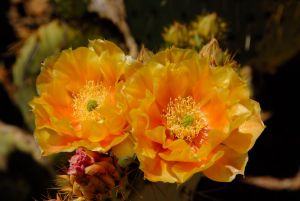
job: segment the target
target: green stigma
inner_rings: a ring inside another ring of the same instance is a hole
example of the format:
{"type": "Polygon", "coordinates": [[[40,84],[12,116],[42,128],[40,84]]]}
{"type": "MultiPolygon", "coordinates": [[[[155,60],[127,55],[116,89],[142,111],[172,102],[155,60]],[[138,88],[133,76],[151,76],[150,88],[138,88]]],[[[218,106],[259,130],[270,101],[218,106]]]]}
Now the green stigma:
{"type": "Polygon", "coordinates": [[[194,119],[193,115],[187,115],[183,117],[181,123],[183,127],[187,127],[192,125],[194,120],[194,119]]]}
{"type": "Polygon", "coordinates": [[[98,105],[97,101],[95,100],[89,100],[87,103],[87,110],[90,112],[96,109],[98,105]]]}

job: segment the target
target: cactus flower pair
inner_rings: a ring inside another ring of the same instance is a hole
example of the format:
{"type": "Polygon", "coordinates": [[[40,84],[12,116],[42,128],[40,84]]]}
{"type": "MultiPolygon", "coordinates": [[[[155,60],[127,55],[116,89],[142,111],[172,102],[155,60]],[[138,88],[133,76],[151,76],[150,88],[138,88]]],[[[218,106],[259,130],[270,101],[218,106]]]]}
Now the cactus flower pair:
{"type": "Polygon", "coordinates": [[[88,48],[83,47],[73,50],[65,50],[60,54],[46,60],[37,81],[38,96],[30,103],[36,118],[35,136],[42,150],[45,155],[64,151],[69,152],[81,147],[94,151],[105,153],[111,152],[118,157],[123,157],[136,155],[146,179],[153,181],[160,181],[174,183],[183,183],[196,173],[201,172],[211,179],[218,181],[232,181],[237,174],[243,174],[248,158],[247,153],[252,147],[264,128],[260,115],[260,108],[258,103],[250,99],[249,85],[238,73],[234,62],[227,58],[215,58],[215,53],[210,47],[216,47],[215,41],[209,44],[199,53],[195,51],[186,49],[170,48],[153,54],[146,52],[136,60],[124,54],[122,50],[111,42],[100,40],[91,41],[88,48]]]}

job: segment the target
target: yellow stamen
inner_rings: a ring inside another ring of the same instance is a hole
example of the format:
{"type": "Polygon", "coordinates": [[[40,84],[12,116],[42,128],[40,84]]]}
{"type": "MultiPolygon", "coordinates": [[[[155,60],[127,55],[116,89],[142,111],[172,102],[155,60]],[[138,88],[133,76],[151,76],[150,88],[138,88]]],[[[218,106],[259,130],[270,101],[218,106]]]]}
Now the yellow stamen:
{"type": "Polygon", "coordinates": [[[104,86],[100,84],[94,83],[94,81],[88,81],[84,87],[76,94],[74,95],[73,104],[73,111],[74,117],[81,121],[91,120],[100,121],[98,122],[103,121],[103,117],[101,115],[100,110],[108,94],[108,90],[104,86]]]}
{"type": "Polygon", "coordinates": [[[166,113],[164,116],[166,120],[166,125],[169,130],[174,137],[185,140],[190,142],[196,137],[204,130],[207,128],[207,121],[203,113],[200,108],[192,97],[187,97],[183,98],[179,97],[173,100],[168,103],[166,113]]]}

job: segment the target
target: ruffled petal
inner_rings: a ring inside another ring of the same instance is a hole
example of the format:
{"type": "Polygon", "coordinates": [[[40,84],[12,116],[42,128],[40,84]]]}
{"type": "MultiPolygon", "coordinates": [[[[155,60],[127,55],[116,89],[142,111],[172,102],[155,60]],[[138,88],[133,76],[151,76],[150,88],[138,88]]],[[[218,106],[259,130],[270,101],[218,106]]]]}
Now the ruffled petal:
{"type": "Polygon", "coordinates": [[[165,127],[161,126],[159,126],[151,130],[148,130],[145,132],[145,136],[149,138],[152,141],[160,144],[164,144],[166,140],[165,127]]]}
{"type": "Polygon", "coordinates": [[[125,57],[123,52],[118,46],[111,42],[107,40],[96,39],[98,40],[93,40],[89,41],[89,47],[94,50],[97,54],[97,55],[101,57],[104,54],[110,55],[115,57],[118,59],[125,57]]]}
{"type": "MultiPolygon", "coordinates": [[[[236,129],[232,131],[230,135],[224,142],[224,144],[231,148],[240,153],[246,153],[253,147],[255,142],[260,135],[264,129],[265,127],[261,119],[260,114],[259,104],[254,101],[251,101],[252,109],[251,115],[246,115],[247,118],[242,121],[236,129]]],[[[244,110],[246,109],[242,109],[240,110],[244,110]]],[[[243,115],[242,118],[244,117],[243,115]]]]}
{"type": "Polygon", "coordinates": [[[203,171],[204,175],[211,179],[215,181],[225,182],[229,182],[233,180],[236,176],[238,174],[244,175],[245,166],[247,165],[248,157],[247,153],[243,154],[240,154],[229,148],[225,146],[220,145],[217,149],[217,151],[223,151],[224,155],[219,159],[209,168],[203,171]]]}
{"type": "Polygon", "coordinates": [[[45,59],[45,60],[42,64],[41,68],[41,72],[39,76],[38,76],[36,81],[37,89],[38,94],[40,94],[44,91],[48,84],[52,82],[53,76],[53,67],[55,63],[59,56],[60,55],[55,55],[45,59]]]}
{"type": "Polygon", "coordinates": [[[175,163],[172,167],[172,172],[176,175],[177,181],[175,182],[179,183],[182,183],[186,181],[190,178],[196,173],[200,172],[208,168],[214,164],[218,159],[222,157],[224,153],[222,151],[218,151],[216,152],[211,154],[204,158],[200,161],[196,162],[178,163],[175,163]]]}
{"type": "Polygon", "coordinates": [[[63,51],[57,60],[53,67],[53,79],[59,80],[64,87],[58,90],[67,90],[70,94],[75,93],[79,90],[89,81],[93,81],[96,83],[100,83],[104,80],[100,67],[100,63],[99,56],[93,51],[87,48],[82,47],[74,50],[67,50],[63,51]]]}
{"type": "Polygon", "coordinates": [[[149,158],[145,157],[139,158],[140,164],[140,168],[144,173],[144,177],[150,181],[155,182],[160,182],[160,181],[164,182],[173,183],[177,182],[177,179],[173,173],[172,175],[172,172],[170,168],[170,163],[163,160],[159,157],[157,156],[153,158],[149,158]]]}

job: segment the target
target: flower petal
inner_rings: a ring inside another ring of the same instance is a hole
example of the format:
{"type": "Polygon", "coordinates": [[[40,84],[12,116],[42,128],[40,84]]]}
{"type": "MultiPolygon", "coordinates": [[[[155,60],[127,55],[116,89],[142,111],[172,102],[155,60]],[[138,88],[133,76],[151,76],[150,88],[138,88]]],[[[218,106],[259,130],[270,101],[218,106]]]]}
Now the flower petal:
{"type": "Polygon", "coordinates": [[[53,72],[52,72],[54,80],[59,80],[64,88],[58,90],[63,90],[65,89],[71,93],[75,93],[86,84],[87,81],[93,81],[96,83],[101,83],[103,79],[103,75],[100,68],[100,62],[99,58],[95,52],[87,48],[82,47],[74,50],[67,50],[63,51],[57,60],[53,67],[53,72]]]}
{"type": "Polygon", "coordinates": [[[142,157],[144,158],[139,158],[140,164],[140,168],[144,173],[144,177],[150,181],[155,182],[160,182],[158,181],[173,183],[177,182],[177,179],[170,169],[169,163],[161,159],[161,158],[157,156],[153,158],[142,157]]]}
{"type": "Polygon", "coordinates": [[[259,104],[254,101],[252,101],[253,110],[252,108],[253,113],[249,116],[241,123],[237,129],[233,130],[229,137],[224,141],[224,144],[231,148],[240,153],[245,153],[249,151],[254,145],[255,142],[265,128],[260,116],[260,111],[259,104]]]}
{"type": "Polygon", "coordinates": [[[197,162],[177,163],[172,166],[172,172],[176,175],[177,181],[175,182],[179,183],[182,183],[186,181],[190,178],[196,173],[200,172],[208,168],[215,163],[218,159],[222,157],[223,153],[222,151],[218,151],[209,155],[207,158],[200,160],[202,161],[197,162]]]}
{"type": "Polygon", "coordinates": [[[229,182],[233,180],[237,174],[244,174],[245,167],[247,163],[248,159],[248,157],[247,153],[245,154],[240,154],[229,148],[225,146],[219,146],[216,151],[223,151],[224,155],[218,160],[209,168],[203,171],[204,175],[205,175],[209,178],[215,181],[225,182],[229,182]]]}

